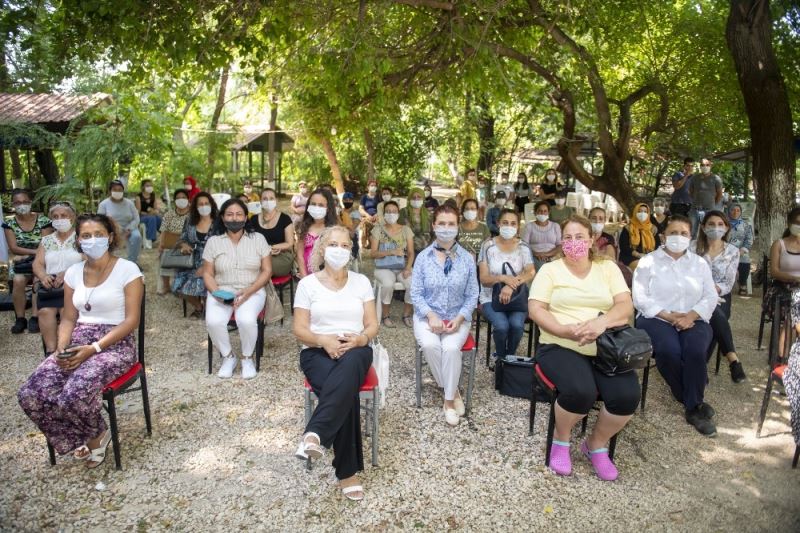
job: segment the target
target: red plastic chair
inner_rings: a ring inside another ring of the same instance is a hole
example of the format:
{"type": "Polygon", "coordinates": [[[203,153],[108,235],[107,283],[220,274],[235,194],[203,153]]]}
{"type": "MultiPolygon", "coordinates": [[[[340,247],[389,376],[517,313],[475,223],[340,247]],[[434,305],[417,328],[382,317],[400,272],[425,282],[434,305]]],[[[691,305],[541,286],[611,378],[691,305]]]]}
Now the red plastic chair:
{"type": "MultiPolygon", "coordinates": [[[[471,333],[467,337],[461,349],[462,353],[462,374],[466,368],[468,377],[465,405],[465,415],[471,414],[472,395],[474,386],[477,344],[471,333]]],[[[415,370],[416,384],[416,407],[421,407],[422,376],[423,356],[421,347],[418,346],[416,353],[416,366],[415,370]]]]}
{"type": "MultiPolygon", "coordinates": [[[[372,457],[372,466],[378,466],[379,417],[378,413],[380,401],[380,394],[378,377],[374,367],[371,365],[359,390],[359,399],[364,401],[362,407],[366,416],[366,434],[371,437],[372,457]]],[[[307,379],[304,379],[305,420],[306,426],[310,420],[317,397],[307,379]]],[[[308,459],[306,468],[311,469],[311,463],[308,459]]]]}
{"type": "MultiPolygon", "coordinates": [[[[265,309],[262,308],[257,317],[257,323],[258,331],[255,349],[256,365],[256,372],[260,371],[260,362],[264,349],[264,332],[265,322],[264,324],[265,309]]],[[[213,344],[209,334],[207,335],[208,355],[208,374],[212,374],[213,358],[213,344]]],[[[231,315],[229,322],[235,324],[235,310],[231,315]]]]}

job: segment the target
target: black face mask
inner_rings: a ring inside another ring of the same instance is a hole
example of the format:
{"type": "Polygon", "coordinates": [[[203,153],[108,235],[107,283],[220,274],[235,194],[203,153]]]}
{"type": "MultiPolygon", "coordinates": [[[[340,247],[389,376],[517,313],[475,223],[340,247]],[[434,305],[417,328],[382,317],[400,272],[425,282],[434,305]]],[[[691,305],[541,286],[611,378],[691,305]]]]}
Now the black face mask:
{"type": "Polygon", "coordinates": [[[344,204],[343,204],[346,209],[348,209],[352,208],[353,204],[353,202],[344,202],[344,204]]]}
{"type": "Polygon", "coordinates": [[[243,229],[245,225],[245,221],[224,221],[224,225],[227,230],[233,233],[239,232],[243,229]]]}

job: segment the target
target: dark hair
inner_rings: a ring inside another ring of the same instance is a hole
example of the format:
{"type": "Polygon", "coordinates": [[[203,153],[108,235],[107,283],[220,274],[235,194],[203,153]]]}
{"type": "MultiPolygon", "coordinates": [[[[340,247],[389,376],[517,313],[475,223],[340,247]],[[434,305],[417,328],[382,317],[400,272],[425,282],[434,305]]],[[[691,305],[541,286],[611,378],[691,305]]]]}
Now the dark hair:
{"type": "Polygon", "coordinates": [[[688,225],[691,230],[692,225],[691,221],[687,216],[680,214],[673,214],[666,220],[665,229],[671,224],[675,222],[682,223],[688,225]]]}
{"type": "Polygon", "coordinates": [[[529,186],[527,176],[524,172],[519,172],[517,176],[517,181],[521,175],[523,178],[523,183],[521,184],[517,182],[514,183],[513,187],[515,192],[522,188],[526,188],[529,186]]]}
{"type": "Polygon", "coordinates": [[[476,173],[477,175],[476,169],[474,168],[468,168],[465,173],[465,174],[476,173]]]}
{"type": "Polygon", "coordinates": [[[253,233],[253,226],[247,224],[248,209],[246,204],[236,197],[232,197],[224,202],[220,208],[218,213],[214,220],[215,235],[224,235],[227,231],[225,227],[223,218],[225,213],[228,208],[234,205],[241,207],[245,215],[245,224],[244,229],[245,233],[253,233]]]}
{"type": "Polygon", "coordinates": [[[475,208],[478,209],[479,205],[476,199],[470,198],[466,198],[468,199],[463,200],[461,206],[461,214],[463,215],[464,212],[466,208],[467,203],[471,202],[475,204],[475,208]]]}
{"type": "Polygon", "coordinates": [[[243,181],[243,186],[246,185],[251,185],[252,187],[252,181],[248,179],[243,181]]]}
{"type": "Polygon", "coordinates": [[[122,187],[124,192],[126,188],[124,184],[121,180],[115,179],[110,181],[107,188],[110,192],[113,186],[118,185],[122,187]]]}
{"type": "Polygon", "coordinates": [[[455,199],[451,197],[447,199],[441,204],[449,206],[457,212],[458,212],[458,207],[455,199]]]}
{"type": "MultiPolygon", "coordinates": [[[[727,230],[722,240],[726,242],[729,236],[731,227],[728,217],[720,211],[716,210],[712,210],[706,212],[701,224],[702,227],[707,223],[710,218],[715,216],[721,218],[727,227],[727,230]]],[[[702,256],[708,251],[709,245],[709,241],[702,228],[700,228],[697,235],[696,246],[696,253],[702,256]]]]}
{"type": "Polygon", "coordinates": [[[79,253],[83,253],[79,241],[80,229],[83,224],[89,222],[95,222],[101,224],[105,228],[109,235],[115,238],[110,239],[108,251],[113,252],[118,246],[118,239],[119,231],[116,223],[112,218],[104,214],[85,213],[78,216],[76,220],[75,227],[76,231],[75,248],[79,253]]]}
{"type": "Polygon", "coordinates": [[[200,198],[205,198],[209,200],[211,207],[211,211],[210,216],[213,222],[217,217],[218,210],[217,207],[216,202],[210,194],[206,191],[202,191],[197,193],[195,197],[192,199],[189,217],[189,224],[196,226],[200,220],[200,215],[198,211],[198,202],[200,198]]]}
{"type": "Polygon", "coordinates": [[[145,185],[143,184],[148,183],[152,184],[153,182],[154,181],[150,178],[146,178],[141,181],[141,185],[145,185]]]}
{"type": "Polygon", "coordinates": [[[785,238],[791,235],[789,227],[797,217],[800,217],[800,205],[791,209],[787,215],[787,226],[783,234],[782,233],[782,238],[785,238]]]}
{"type": "Polygon", "coordinates": [[[386,209],[386,208],[393,205],[394,206],[399,210],[399,204],[394,200],[390,200],[386,202],[384,202],[384,214],[386,209]]]}
{"type": "Polygon", "coordinates": [[[438,217],[443,214],[455,214],[458,223],[460,220],[460,215],[458,210],[455,205],[452,204],[447,201],[441,205],[434,210],[432,220],[432,224],[436,224],[435,223],[438,217]]]}
{"type": "Polygon", "coordinates": [[[556,192],[556,198],[566,198],[568,193],[567,192],[565,189],[561,189],[556,192]]]}
{"type": "Polygon", "coordinates": [[[23,194],[27,196],[29,200],[33,200],[33,195],[31,190],[26,188],[14,188],[11,192],[11,197],[13,201],[13,197],[18,195],[23,194]]]}
{"type": "Polygon", "coordinates": [[[325,227],[330,227],[338,224],[338,217],[336,211],[336,203],[330,191],[322,188],[317,188],[309,195],[306,209],[301,220],[297,226],[297,231],[298,237],[304,238],[307,233],[309,228],[315,221],[308,212],[308,204],[315,195],[321,195],[326,199],[327,207],[327,211],[324,220],[325,227]]]}
{"type": "Polygon", "coordinates": [[[273,193],[273,195],[277,197],[277,193],[276,192],[273,188],[269,187],[266,187],[260,191],[260,196],[263,196],[264,192],[268,192],[268,191],[273,193]]]}
{"type": "Polygon", "coordinates": [[[695,159],[691,157],[685,157],[683,161],[684,165],[691,163],[695,163],[695,159]]]}
{"type": "Polygon", "coordinates": [[[539,207],[543,205],[547,206],[548,210],[548,214],[549,213],[551,209],[550,210],[551,206],[547,200],[539,200],[541,201],[537,201],[534,205],[534,214],[537,210],[538,212],[539,207]]]}
{"type": "Polygon", "coordinates": [[[386,185],[385,185],[380,188],[381,192],[386,191],[388,191],[393,194],[393,190],[390,186],[386,185]]]}
{"type": "Polygon", "coordinates": [[[189,193],[190,192],[185,189],[181,188],[177,189],[173,192],[173,201],[178,198],[176,197],[180,194],[181,194],[185,195],[188,200],[189,193]]]}
{"type": "Polygon", "coordinates": [[[512,215],[517,218],[518,225],[521,221],[521,218],[520,213],[513,209],[509,208],[503,208],[500,213],[498,217],[498,222],[506,215],[512,215]]]}
{"type": "Polygon", "coordinates": [[[596,207],[591,208],[588,214],[588,216],[591,216],[593,212],[598,211],[599,211],[603,212],[607,219],[607,213],[605,209],[599,206],[594,206],[596,207]]]}

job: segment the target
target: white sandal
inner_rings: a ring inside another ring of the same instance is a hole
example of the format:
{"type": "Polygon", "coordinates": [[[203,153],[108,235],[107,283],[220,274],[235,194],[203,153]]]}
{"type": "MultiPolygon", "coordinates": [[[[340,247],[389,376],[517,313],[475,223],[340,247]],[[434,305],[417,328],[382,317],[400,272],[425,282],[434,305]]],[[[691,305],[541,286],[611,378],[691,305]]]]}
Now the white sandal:
{"type": "Polygon", "coordinates": [[[72,452],[74,459],[81,461],[87,460],[91,455],[91,451],[88,446],[84,444],[77,448],[72,452]]]}
{"type": "Polygon", "coordinates": [[[321,458],[324,454],[324,447],[321,446],[321,438],[315,433],[309,432],[304,434],[296,452],[295,451],[295,456],[299,459],[303,460],[312,459],[316,460],[321,458]],[[316,443],[307,441],[308,436],[316,438],[316,443]]]}
{"type": "Polygon", "coordinates": [[[86,459],[87,463],[86,467],[92,469],[101,465],[104,461],[107,453],[107,449],[111,439],[111,435],[110,430],[106,430],[105,434],[100,443],[99,447],[95,449],[91,449],[90,455],[86,459]]]}
{"type": "Polygon", "coordinates": [[[362,485],[359,484],[346,487],[342,487],[341,490],[342,494],[348,499],[352,501],[360,501],[364,499],[364,491],[362,485]],[[353,496],[350,494],[359,492],[362,494],[359,496],[353,496]]]}

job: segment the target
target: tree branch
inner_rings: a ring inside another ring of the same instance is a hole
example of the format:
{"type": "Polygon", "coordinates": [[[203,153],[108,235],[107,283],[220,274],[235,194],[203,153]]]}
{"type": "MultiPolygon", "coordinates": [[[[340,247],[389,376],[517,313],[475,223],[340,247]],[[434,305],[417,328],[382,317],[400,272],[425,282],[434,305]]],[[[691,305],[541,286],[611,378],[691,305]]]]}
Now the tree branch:
{"type": "Polygon", "coordinates": [[[407,5],[417,7],[427,7],[440,10],[451,11],[455,8],[454,4],[450,2],[439,1],[435,0],[393,0],[394,3],[407,5]]]}

